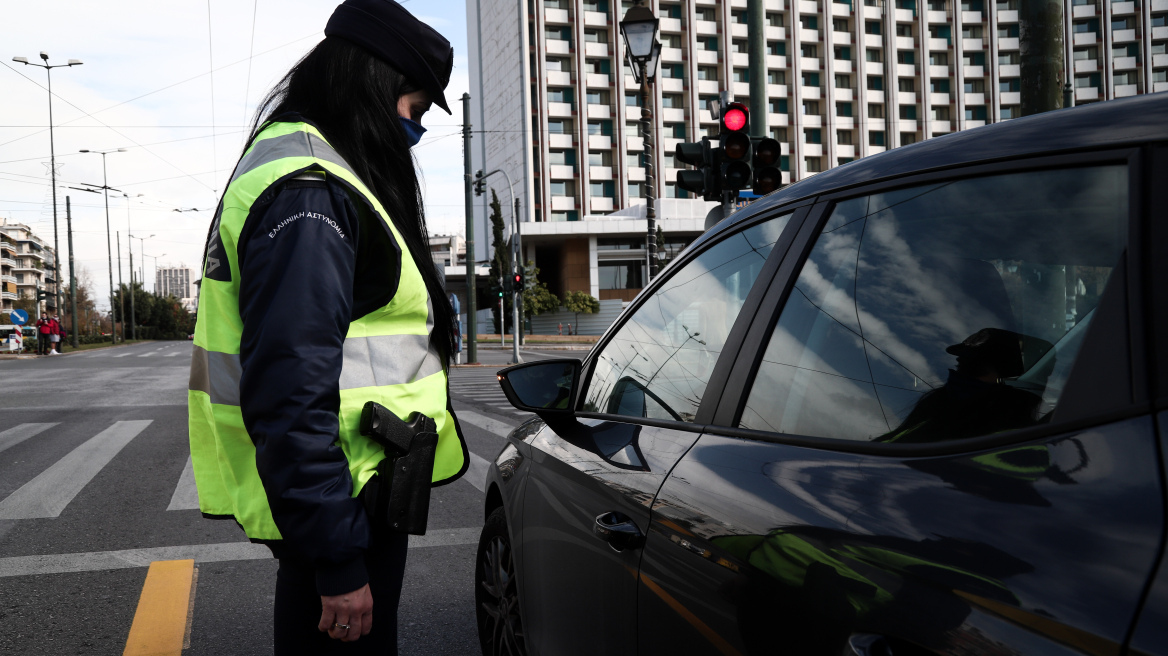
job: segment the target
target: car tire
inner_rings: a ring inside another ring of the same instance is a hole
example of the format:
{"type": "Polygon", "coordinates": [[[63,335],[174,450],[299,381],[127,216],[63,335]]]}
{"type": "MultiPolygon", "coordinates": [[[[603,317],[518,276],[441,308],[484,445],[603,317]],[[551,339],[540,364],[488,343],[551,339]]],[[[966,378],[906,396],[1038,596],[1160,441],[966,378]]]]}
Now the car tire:
{"type": "Polygon", "coordinates": [[[523,656],[527,653],[520,610],[514,559],[504,510],[501,506],[490,513],[481,533],[477,552],[475,574],[475,597],[477,622],[481,648],[484,656],[523,656]]]}

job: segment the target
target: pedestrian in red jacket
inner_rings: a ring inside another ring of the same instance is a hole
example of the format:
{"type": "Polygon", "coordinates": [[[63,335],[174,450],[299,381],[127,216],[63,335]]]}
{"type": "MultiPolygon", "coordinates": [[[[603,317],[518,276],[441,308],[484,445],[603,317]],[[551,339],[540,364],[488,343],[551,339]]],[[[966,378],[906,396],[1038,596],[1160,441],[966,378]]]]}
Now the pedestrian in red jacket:
{"type": "Polygon", "coordinates": [[[37,344],[37,355],[47,355],[51,347],[52,321],[45,312],[36,323],[38,341],[37,344]]]}

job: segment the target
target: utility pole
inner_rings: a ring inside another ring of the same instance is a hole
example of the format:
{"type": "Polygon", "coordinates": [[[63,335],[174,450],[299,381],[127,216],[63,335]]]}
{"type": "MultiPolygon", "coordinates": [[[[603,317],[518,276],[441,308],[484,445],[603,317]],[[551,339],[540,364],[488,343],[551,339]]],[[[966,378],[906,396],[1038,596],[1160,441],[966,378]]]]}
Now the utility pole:
{"type": "Polygon", "coordinates": [[[1063,4],[1055,0],[1019,0],[1020,91],[1021,115],[1026,116],[1060,108],[1063,104],[1064,61],[1063,4]]]}
{"type": "Polygon", "coordinates": [[[76,298],[76,280],[74,270],[73,236],[71,222],[71,204],[70,197],[66,195],[67,238],[69,263],[71,317],[71,344],[74,349],[79,348],[78,333],[77,307],[76,298]]]}
{"type": "MultiPolygon", "coordinates": [[[[125,318],[124,314],[125,306],[125,294],[121,292],[120,296],[122,327],[122,341],[126,342],[125,329],[125,318]]],[[[120,231],[116,233],[117,237],[118,255],[117,259],[118,263],[119,273],[118,279],[119,291],[122,287],[122,276],[120,244],[120,231]]],[[[132,285],[133,273],[131,265],[131,287],[132,285]]],[[[111,304],[111,314],[113,309],[111,304]]]]}
{"type": "MultiPolygon", "coordinates": [[[[526,281],[526,275],[524,269],[524,258],[522,246],[521,229],[521,224],[520,199],[514,199],[516,220],[515,229],[516,251],[518,256],[517,263],[517,272],[523,275],[524,281],[526,281]]],[[[516,306],[518,309],[519,329],[518,334],[521,342],[524,337],[523,326],[524,316],[522,308],[522,295],[525,290],[521,287],[517,291],[519,295],[517,299],[516,306]]],[[[519,362],[518,355],[515,359],[519,362]]]]}
{"type": "Polygon", "coordinates": [[[466,229],[466,254],[465,258],[467,299],[467,363],[477,363],[477,335],[475,269],[474,225],[471,181],[471,151],[470,94],[465,92],[462,96],[463,120],[465,221],[466,229]]]}
{"type": "MultiPolygon", "coordinates": [[[[750,97],[749,106],[751,118],[750,127],[750,135],[756,137],[768,137],[768,94],[767,90],[768,74],[766,59],[767,52],[765,7],[764,0],[747,0],[748,38],[748,67],[750,97]]],[[[830,25],[825,25],[824,29],[830,29],[830,25]]]]}
{"type": "MultiPolygon", "coordinates": [[[[521,298],[519,288],[513,283],[512,288],[513,320],[513,343],[512,364],[518,364],[522,362],[519,355],[519,339],[523,329],[519,323],[520,318],[519,305],[521,298]]],[[[519,248],[519,223],[520,199],[516,198],[514,202],[514,222],[512,238],[513,254],[512,258],[513,266],[512,278],[517,273],[522,273],[522,269],[517,257],[520,253],[519,248]]]]}

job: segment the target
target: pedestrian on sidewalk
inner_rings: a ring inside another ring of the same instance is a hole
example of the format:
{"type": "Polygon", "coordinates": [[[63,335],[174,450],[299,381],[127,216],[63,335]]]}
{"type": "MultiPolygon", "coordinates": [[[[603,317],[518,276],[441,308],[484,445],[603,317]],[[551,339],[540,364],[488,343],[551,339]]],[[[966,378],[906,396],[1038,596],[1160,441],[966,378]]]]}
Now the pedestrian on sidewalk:
{"type": "Polygon", "coordinates": [[[50,321],[50,354],[60,354],[60,349],[61,337],[62,329],[60,324],[58,315],[53,315],[50,321]]]}
{"type": "Polygon", "coordinates": [[[36,355],[47,355],[51,347],[52,322],[47,313],[42,313],[41,318],[36,322],[37,336],[37,340],[36,355]]]}
{"type": "Polygon", "coordinates": [[[189,435],[200,508],[204,515],[235,519],[251,539],[268,544],[279,562],[274,598],[274,650],[276,654],[397,654],[397,610],[407,554],[407,534],[392,529],[383,510],[390,482],[378,480],[385,449],[359,433],[363,405],[374,400],[402,419],[418,413],[435,420],[438,439],[428,484],[446,484],[465,474],[468,453],[447,398],[447,371],[455,342],[453,313],[430,255],[419,178],[411,151],[425,130],[420,123],[432,104],[450,113],[444,94],[455,60],[449,41],[392,0],[348,0],[335,9],[320,41],[262,100],[242,155],[208,231],[191,373],[189,435]],[[312,299],[312,312],[304,312],[304,298],[312,299]]]}
{"type": "Polygon", "coordinates": [[[563,335],[563,324],[561,321],[558,325],[558,335],[563,335]]]}
{"type": "Polygon", "coordinates": [[[571,325],[570,322],[567,326],[569,336],[573,335],[572,323],[571,325]]]}

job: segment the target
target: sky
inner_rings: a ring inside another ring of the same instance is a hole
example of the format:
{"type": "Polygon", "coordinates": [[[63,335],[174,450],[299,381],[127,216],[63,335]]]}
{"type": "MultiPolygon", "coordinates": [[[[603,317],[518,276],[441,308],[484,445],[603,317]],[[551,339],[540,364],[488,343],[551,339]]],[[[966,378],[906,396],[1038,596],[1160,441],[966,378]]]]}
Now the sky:
{"type": "MultiPolygon", "coordinates": [[[[28,225],[51,245],[54,231],[50,176],[49,97],[44,69],[11,61],[18,55],[40,63],[39,52],[48,52],[51,65],[78,58],[84,65],[52,70],[53,135],[58,167],[58,225],[62,262],[67,262],[65,195],[72,197],[75,264],[101,307],[108,308],[109,266],[103,195],[68,188],[103,184],[102,156],[77,151],[127,149],[105,156],[109,201],[114,286],[118,285],[117,232],[121,233],[122,281],[129,282],[129,233],[133,235],[135,269],[141,268],[144,252],[146,289],[153,289],[153,267],[186,265],[198,270],[207,230],[219,197],[240,154],[256,104],[291,65],[323,38],[323,30],[336,0],[154,0],[62,0],[51,2],[7,3],[0,28],[0,217],[28,225]]],[[[404,6],[451,41],[456,61],[446,96],[454,116],[433,107],[422,123],[429,130],[414,151],[424,180],[427,219],[433,235],[464,232],[460,96],[469,89],[465,0],[406,0],[404,6]]]]}

